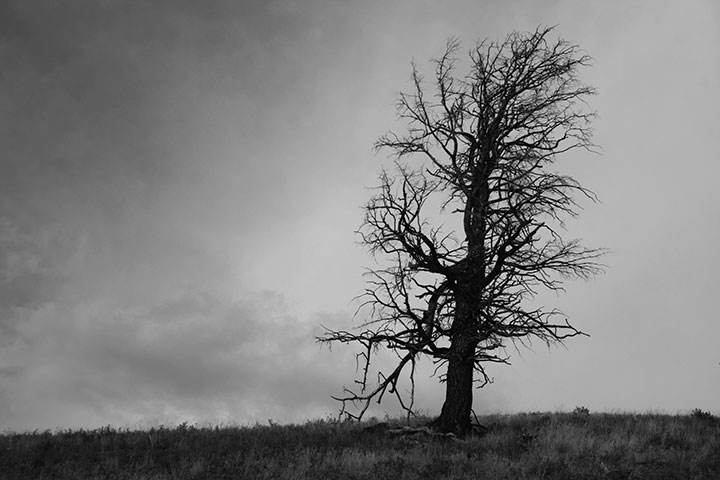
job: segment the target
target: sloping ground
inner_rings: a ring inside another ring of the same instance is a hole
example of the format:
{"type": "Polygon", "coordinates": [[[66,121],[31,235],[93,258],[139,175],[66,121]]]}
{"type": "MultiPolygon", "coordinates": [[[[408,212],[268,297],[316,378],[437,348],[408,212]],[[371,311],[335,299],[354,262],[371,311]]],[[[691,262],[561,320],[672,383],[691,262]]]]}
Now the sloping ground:
{"type": "Polygon", "coordinates": [[[304,425],[200,428],[186,425],[142,431],[119,431],[108,427],[99,430],[6,434],[0,436],[0,479],[48,478],[87,479],[322,479],[572,479],[720,479],[720,421],[709,415],[677,416],[646,414],[590,414],[582,410],[573,414],[543,413],[480,417],[480,422],[488,428],[483,434],[462,439],[435,434],[418,424],[410,428],[400,422],[351,424],[326,421],[311,422],[304,425]]]}

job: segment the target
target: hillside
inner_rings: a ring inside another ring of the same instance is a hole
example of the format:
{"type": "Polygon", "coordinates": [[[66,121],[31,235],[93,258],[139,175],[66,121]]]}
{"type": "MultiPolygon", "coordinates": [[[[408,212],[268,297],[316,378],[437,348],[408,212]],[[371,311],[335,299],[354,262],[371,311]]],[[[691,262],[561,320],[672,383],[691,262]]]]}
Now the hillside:
{"type": "Polygon", "coordinates": [[[202,428],[185,424],[172,428],[163,427],[142,431],[118,430],[108,427],[96,430],[14,433],[0,435],[0,476],[4,479],[185,479],[506,479],[720,479],[720,420],[707,413],[696,410],[692,415],[628,414],[592,414],[579,407],[574,413],[539,413],[482,416],[479,421],[488,428],[483,434],[464,439],[429,434],[421,429],[400,431],[401,422],[341,423],[321,420],[299,425],[282,425],[202,428]]]}

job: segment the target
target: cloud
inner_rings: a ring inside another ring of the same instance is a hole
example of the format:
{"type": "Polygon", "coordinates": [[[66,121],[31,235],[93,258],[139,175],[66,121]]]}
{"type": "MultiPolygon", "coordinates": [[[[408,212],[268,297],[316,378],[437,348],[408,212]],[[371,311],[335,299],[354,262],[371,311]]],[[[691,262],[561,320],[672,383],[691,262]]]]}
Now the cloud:
{"type": "Polygon", "coordinates": [[[319,325],[293,317],[282,295],[265,292],[254,297],[233,301],[206,294],[188,294],[145,308],[110,310],[106,305],[89,303],[70,306],[51,303],[36,309],[24,309],[18,324],[18,337],[13,344],[0,349],[3,381],[0,387],[0,403],[6,428],[41,428],[45,426],[97,426],[96,422],[122,424],[158,421],[242,422],[273,417],[289,419],[333,411],[336,407],[328,397],[336,390],[349,370],[348,359],[329,358],[330,353],[314,343],[314,335],[320,334],[319,325]]]}
{"type": "Polygon", "coordinates": [[[10,218],[0,216],[0,346],[11,343],[17,334],[17,326],[23,316],[21,312],[33,310],[57,299],[66,285],[77,271],[85,246],[85,240],[75,232],[68,231],[63,225],[58,223],[42,225],[21,226],[10,218]]]}

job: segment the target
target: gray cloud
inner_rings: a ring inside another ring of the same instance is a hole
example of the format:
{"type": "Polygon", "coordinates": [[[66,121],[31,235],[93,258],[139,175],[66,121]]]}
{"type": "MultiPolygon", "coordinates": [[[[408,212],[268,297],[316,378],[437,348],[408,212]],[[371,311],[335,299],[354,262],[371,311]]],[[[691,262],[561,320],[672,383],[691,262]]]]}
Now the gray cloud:
{"type": "Polygon", "coordinates": [[[329,352],[321,350],[312,340],[319,328],[293,317],[281,295],[267,292],[255,297],[239,301],[223,300],[207,294],[192,294],[169,300],[147,309],[105,310],[103,305],[75,305],[71,308],[46,307],[27,314],[20,328],[21,341],[0,351],[4,366],[0,398],[11,405],[10,413],[24,423],[7,422],[9,427],[40,427],[60,413],[72,427],[94,425],[99,417],[112,422],[142,421],[153,418],[168,421],[234,421],[262,416],[300,417],[309,411],[333,411],[335,407],[328,397],[338,388],[350,364],[337,357],[330,363],[329,352]],[[84,420],[78,415],[66,416],[69,405],[88,415],[84,420]],[[26,398],[19,403],[18,394],[26,398]]]}

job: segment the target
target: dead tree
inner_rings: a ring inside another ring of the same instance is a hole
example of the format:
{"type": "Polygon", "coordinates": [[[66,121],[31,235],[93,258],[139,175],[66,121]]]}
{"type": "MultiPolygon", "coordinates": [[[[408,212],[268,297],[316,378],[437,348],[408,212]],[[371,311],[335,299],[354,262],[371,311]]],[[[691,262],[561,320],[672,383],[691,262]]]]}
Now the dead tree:
{"type": "Polygon", "coordinates": [[[412,70],[413,92],[399,95],[398,116],[408,124],[406,134],[389,133],[377,140],[376,149],[387,149],[396,156],[392,167],[382,172],[377,192],[368,202],[359,235],[381,266],[368,271],[368,288],[360,297],[367,316],[360,327],[350,331],[328,330],[318,341],[361,344],[359,391],[345,389],[341,411],[360,419],[373,399],[379,403],[386,393],[395,394],[405,410],[412,411],[414,388],[404,395],[398,387],[398,380],[406,374],[414,386],[415,361],[423,355],[434,359],[447,392],[440,416],[431,425],[438,431],[465,435],[470,428],[474,384],[485,385],[491,380],[485,369],[490,363],[508,363],[507,346],[536,338],[550,345],[584,333],[572,326],[559,310],[531,304],[540,290],[561,291],[565,279],[590,277],[602,271],[597,259],[604,251],[582,247],[579,241],[563,239],[564,220],[579,213],[578,197],[596,201],[595,195],[571,177],[553,170],[559,155],[578,149],[592,150],[590,123],[595,113],[586,110],[586,100],[595,90],[579,81],[578,70],[592,61],[577,45],[549,38],[553,28],[540,28],[530,33],[512,33],[503,41],[481,41],[470,52],[467,73],[459,75],[459,42],[450,40],[443,55],[431,62],[434,68],[430,95],[415,63],[412,70]],[[399,360],[392,370],[379,373],[376,384],[369,376],[371,362],[380,347],[396,352],[399,360]],[[358,408],[354,414],[348,410],[350,404],[358,408]]]}

